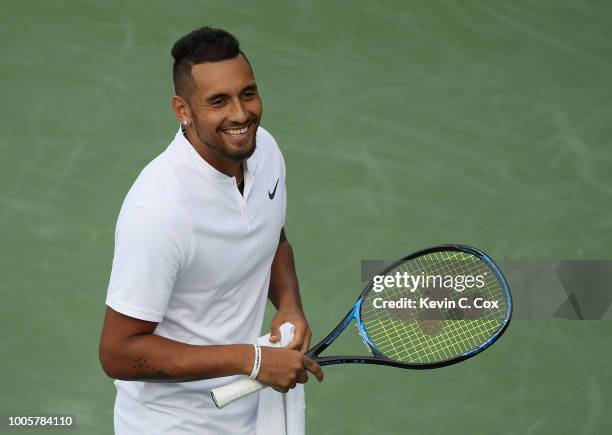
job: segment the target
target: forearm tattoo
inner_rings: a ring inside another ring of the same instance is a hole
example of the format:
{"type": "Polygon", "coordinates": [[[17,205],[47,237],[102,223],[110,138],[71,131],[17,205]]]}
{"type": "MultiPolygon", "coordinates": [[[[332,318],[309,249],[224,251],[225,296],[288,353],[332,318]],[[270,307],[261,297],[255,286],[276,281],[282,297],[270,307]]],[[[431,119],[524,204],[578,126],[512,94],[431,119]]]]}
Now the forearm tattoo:
{"type": "Polygon", "coordinates": [[[149,364],[148,357],[143,355],[136,359],[131,367],[134,371],[134,375],[132,376],[132,380],[162,379],[167,379],[171,377],[170,375],[161,370],[158,370],[154,368],[149,364]]]}

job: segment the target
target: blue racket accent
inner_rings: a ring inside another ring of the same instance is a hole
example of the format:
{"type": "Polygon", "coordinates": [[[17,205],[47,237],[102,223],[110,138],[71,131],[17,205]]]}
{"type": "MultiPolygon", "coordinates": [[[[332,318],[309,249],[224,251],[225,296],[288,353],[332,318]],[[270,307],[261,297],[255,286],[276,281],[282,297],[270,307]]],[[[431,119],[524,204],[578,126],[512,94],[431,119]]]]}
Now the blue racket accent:
{"type": "Polygon", "coordinates": [[[346,327],[350,324],[354,317],[354,307],[352,311],[347,315],[341,324],[337,326],[333,332],[326,338],[324,343],[325,347],[329,346],[346,327]]]}
{"type": "Polygon", "coordinates": [[[373,354],[379,354],[367,333],[364,327],[363,323],[361,319],[361,307],[365,298],[359,298],[354,306],[353,311],[353,316],[355,320],[359,333],[362,339],[366,345],[373,354]]]}

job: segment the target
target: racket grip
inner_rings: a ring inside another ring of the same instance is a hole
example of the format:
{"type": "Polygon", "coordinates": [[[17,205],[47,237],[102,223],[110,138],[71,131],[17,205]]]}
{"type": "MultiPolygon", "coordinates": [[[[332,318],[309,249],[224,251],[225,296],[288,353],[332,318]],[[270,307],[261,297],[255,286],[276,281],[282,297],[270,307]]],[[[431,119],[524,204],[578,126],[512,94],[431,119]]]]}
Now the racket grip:
{"type": "Polygon", "coordinates": [[[255,393],[267,387],[256,380],[248,378],[244,378],[221,387],[215,388],[211,390],[211,394],[213,401],[218,409],[220,409],[232,402],[250,394],[255,393]]]}

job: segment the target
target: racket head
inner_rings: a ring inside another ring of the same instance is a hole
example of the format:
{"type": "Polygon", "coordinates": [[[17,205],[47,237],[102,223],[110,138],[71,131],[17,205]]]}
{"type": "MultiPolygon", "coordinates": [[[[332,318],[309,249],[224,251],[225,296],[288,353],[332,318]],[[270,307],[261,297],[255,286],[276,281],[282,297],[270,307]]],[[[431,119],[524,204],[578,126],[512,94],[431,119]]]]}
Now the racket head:
{"type": "Polygon", "coordinates": [[[452,276],[454,286],[447,288],[437,280],[429,285],[417,286],[413,292],[403,288],[388,288],[379,292],[374,291],[375,277],[367,283],[354,306],[336,329],[309,353],[322,365],[345,363],[367,363],[414,369],[426,369],[450,365],[474,356],[489,347],[505,332],[511,319],[513,303],[508,285],[500,269],[488,255],[478,249],[464,245],[441,245],[413,253],[395,262],[380,272],[377,276],[393,276],[398,272],[416,276],[452,276]],[[317,357],[353,319],[364,342],[371,352],[372,356],[317,357]],[[438,303],[466,298],[471,308],[446,307],[406,309],[396,308],[375,309],[373,304],[376,297],[387,301],[414,300],[417,305],[422,297],[438,303]],[[476,298],[489,301],[497,301],[498,308],[473,308],[476,298]],[[471,289],[465,288],[465,278],[468,274],[474,276],[471,289]],[[474,284],[479,275],[484,285],[478,287],[474,284]],[[462,286],[464,290],[458,291],[454,288],[462,286]],[[457,284],[462,276],[463,285],[457,284]]]}

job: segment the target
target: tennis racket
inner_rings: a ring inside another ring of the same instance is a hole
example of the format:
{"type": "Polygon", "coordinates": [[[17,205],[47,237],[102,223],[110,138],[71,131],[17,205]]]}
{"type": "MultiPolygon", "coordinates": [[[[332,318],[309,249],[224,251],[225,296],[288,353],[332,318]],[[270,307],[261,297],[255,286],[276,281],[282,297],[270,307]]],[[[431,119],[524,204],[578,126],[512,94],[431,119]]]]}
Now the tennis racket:
{"type": "MultiPolygon", "coordinates": [[[[339,324],[321,341],[305,354],[322,366],[351,363],[384,365],[408,369],[428,369],[446,366],[465,360],[487,349],[503,334],[511,321],[512,301],[508,285],[502,273],[490,257],[478,249],[462,245],[443,245],[416,252],[393,263],[370,280],[355,303],[339,324]],[[370,355],[319,356],[353,321],[370,355]]],[[[267,387],[257,381],[246,378],[211,391],[212,398],[217,408],[222,408],[233,401],[267,387]]]]}

